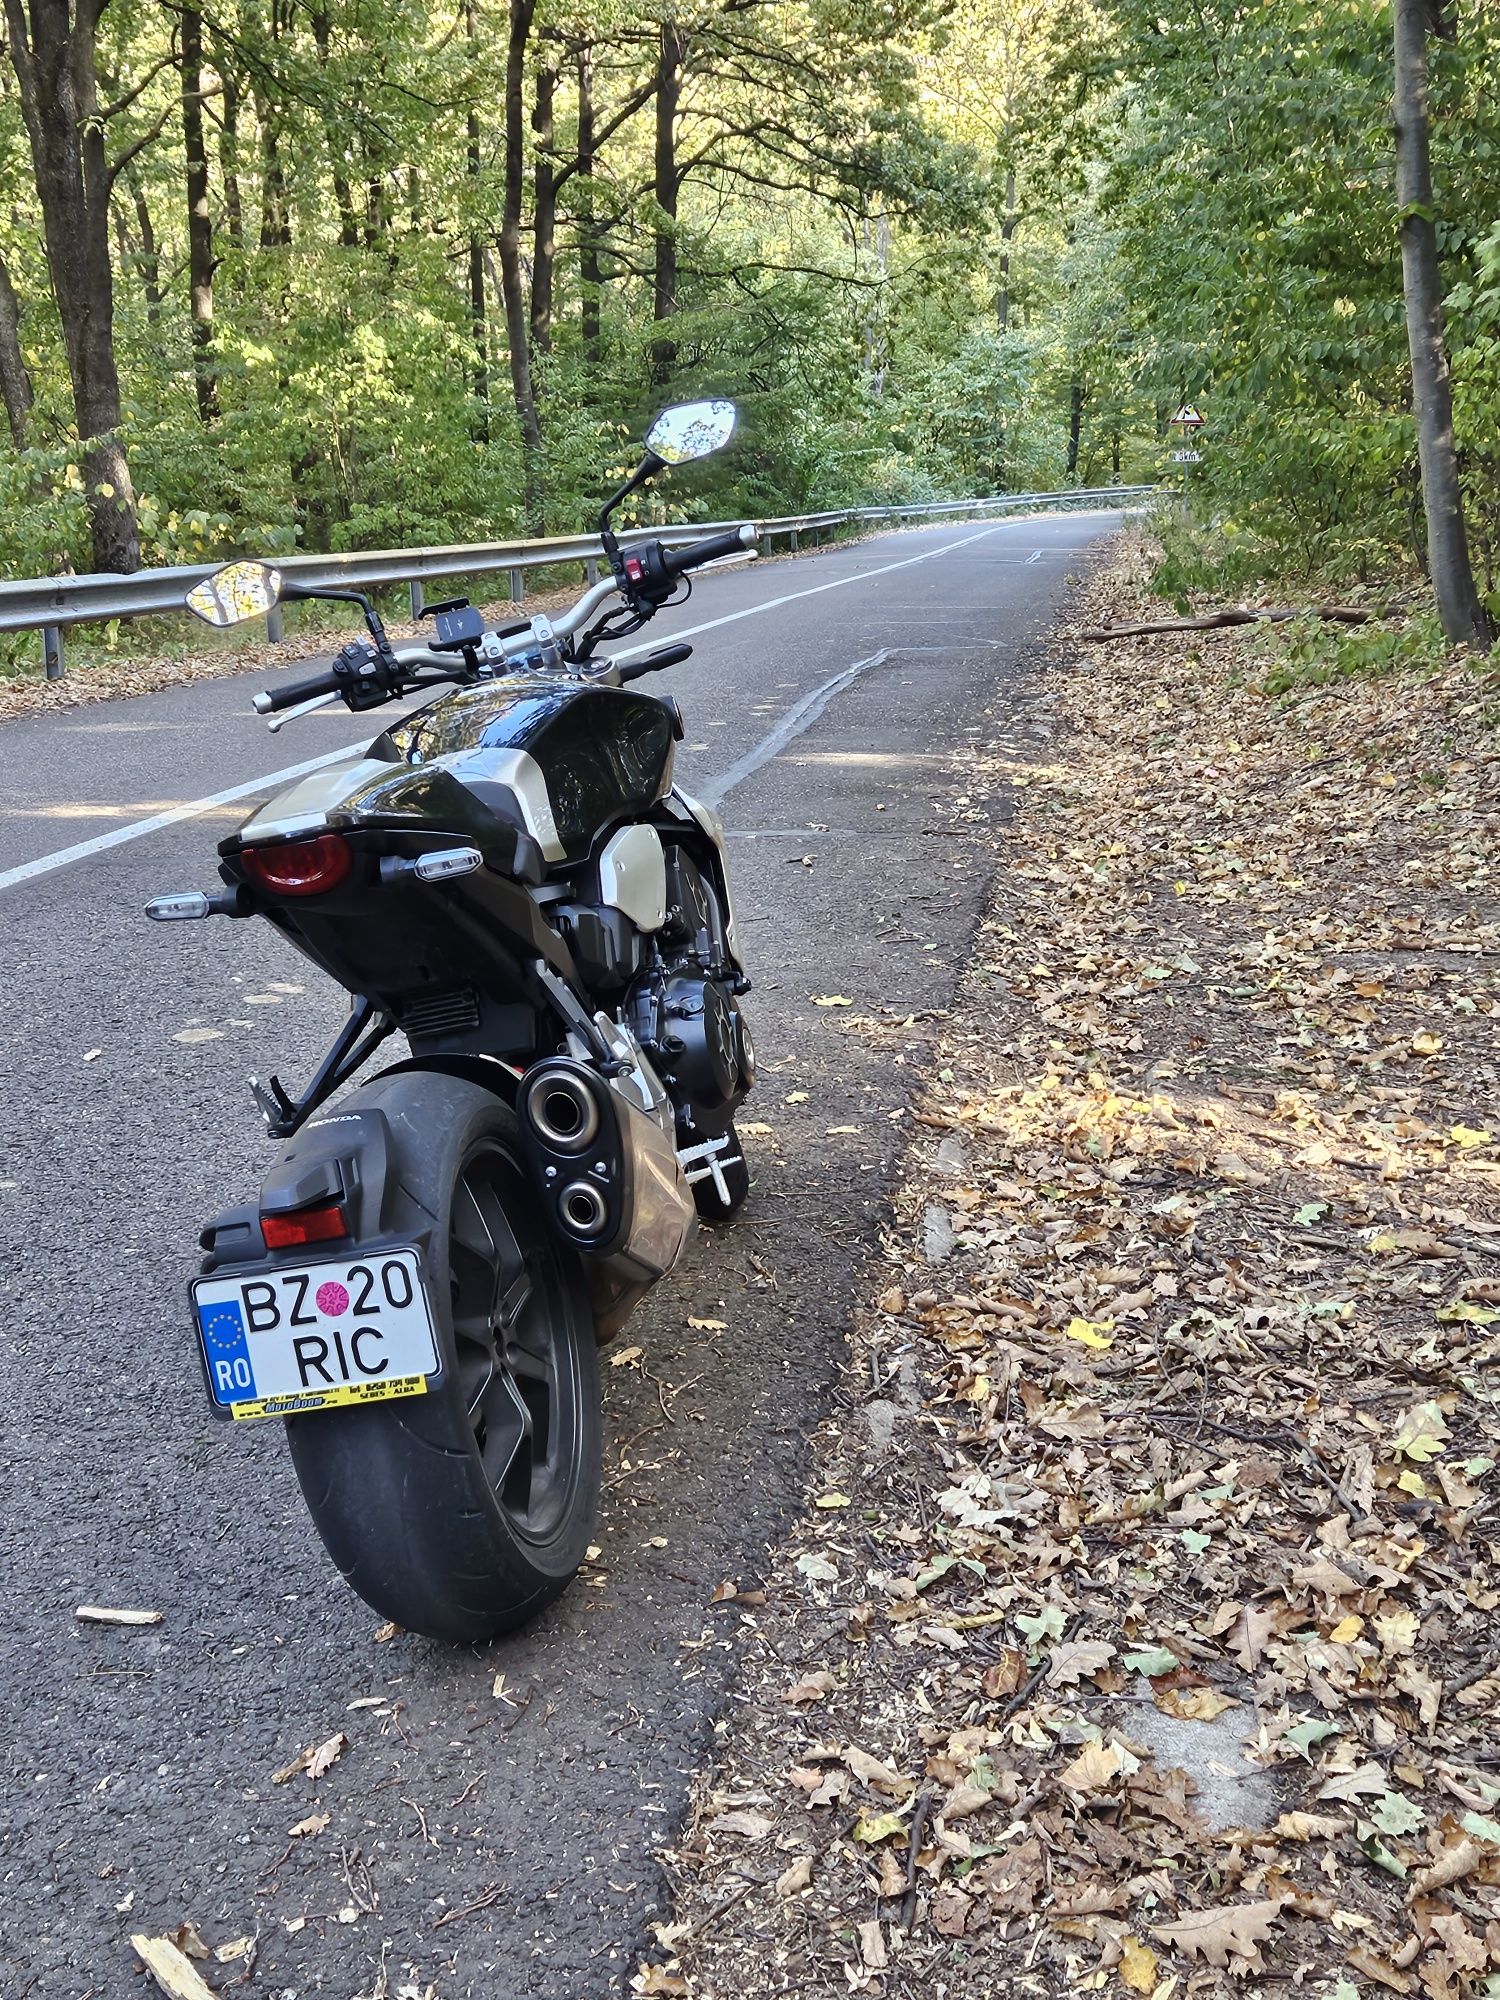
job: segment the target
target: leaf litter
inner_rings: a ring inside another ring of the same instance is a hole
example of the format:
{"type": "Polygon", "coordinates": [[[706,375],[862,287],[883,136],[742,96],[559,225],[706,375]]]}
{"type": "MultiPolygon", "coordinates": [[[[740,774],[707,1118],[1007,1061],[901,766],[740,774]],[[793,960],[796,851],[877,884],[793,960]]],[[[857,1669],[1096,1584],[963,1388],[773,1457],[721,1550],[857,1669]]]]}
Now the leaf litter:
{"type": "MultiPolygon", "coordinates": [[[[1500,1993],[1500,1539],[1495,1508],[1500,1342],[1500,1176],[1496,687],[1468,666],[1268,697],[1242,633],[1064,647],[1031,704],[1046,726],[967,753],[967,815],[981,828],[1019,791],[1017,820],[996,836],[997,889],[913,1116],[918,1133],[837,1413],[819,1428],[807,1515],[774,1558],[763,1596],[714,1594],[745,1636],[740,1693],[678,1849],[665,1855],[676,1905],[633,1989],[727,2000],[786,1992],[1227,1995],[1302,1988],[1340,2000],[1388,1992],[1445,2000],[1500,1993]],[[940,1203],[953,1240],[932,1262],[923,1217],[940,1203]]],[[[1084,619],[1147,609],[1142,548],[1124,540],[1085,590],[1084,619]]]]}

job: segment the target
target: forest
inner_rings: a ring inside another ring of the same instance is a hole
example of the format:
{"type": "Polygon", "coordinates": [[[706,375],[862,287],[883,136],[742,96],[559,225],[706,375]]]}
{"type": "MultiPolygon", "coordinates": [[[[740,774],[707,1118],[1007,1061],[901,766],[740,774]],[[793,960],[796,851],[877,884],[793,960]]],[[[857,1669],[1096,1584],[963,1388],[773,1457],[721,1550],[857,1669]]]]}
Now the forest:
{"type": "Polygon", "coordinates": [[[1419,575],[1428,561],[1403,285],[1403,229],[1427,233],[1442,299],[1438,361],[1451,372],[1453,460],[1480,599],[1500,608],[1500,109],[1495,11],[1472,1],[1418,23],[1430,75],[1432,188],[1398,208],[1390,9],[1353,0],[819,0],[289,0],[5,0],[6,59],[0,66],[1,563],[17,576],[259,553],[408,545],[573,529],[660,402],[699,391],[733,395],[743,408],[742,448],[666,503],[708,516],[1162,478],[1187,488],[1190,521],[1168,541],[1179,582],[1309,573],[1348,583],[1419,575]],[[1170,421],[1185,400],[1207,420],[1190,441],[1170,421]]]}

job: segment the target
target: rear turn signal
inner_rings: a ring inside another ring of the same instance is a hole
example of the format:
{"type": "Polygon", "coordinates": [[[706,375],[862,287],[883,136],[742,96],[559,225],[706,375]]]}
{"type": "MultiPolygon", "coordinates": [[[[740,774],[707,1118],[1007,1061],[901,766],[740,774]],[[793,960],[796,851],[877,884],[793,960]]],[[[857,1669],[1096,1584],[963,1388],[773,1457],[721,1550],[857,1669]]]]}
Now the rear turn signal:
{"type": "Polygon", "coordinates": [[[352,852],[346,839],[340,834],[327,834],[308,840],[290,842],[268,847],[245,847],[239,856],[249,878],[260,888],[282,896],[308,896],[323,893],[340,885],[348,877],[352,864],[352,852]]]}
{"type": "Polygon", "coordinates": [[[281,1249],[346,1237],[348,1228],[343,1206],[336,1204],[326,1204],[287,1213],[260,1216],[262,1232],[267,1249],[281,1249]]]}

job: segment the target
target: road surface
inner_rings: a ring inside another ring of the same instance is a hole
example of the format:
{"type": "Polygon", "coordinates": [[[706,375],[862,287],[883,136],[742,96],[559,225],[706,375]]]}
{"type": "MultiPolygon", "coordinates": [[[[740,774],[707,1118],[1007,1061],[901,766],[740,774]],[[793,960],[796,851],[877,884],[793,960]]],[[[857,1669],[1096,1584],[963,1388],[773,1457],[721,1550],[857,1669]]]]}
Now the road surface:
{"type": "Polygon", "coordinates": [[[325,710],[272,739],[249,705],[264,677],[237,677],[0,725],[0,1062],[6,1082],[0,1124],[0,1434],[7,1483],[0,1548],[9,1589],[0,1659],[0,1991],[6,2000],[111,2000],[136,1991],[128,1936],[193,1922],[210,1945],[257,1939],[251,1993],[345,1999],[432,1988],[439,2000],[589,2000],[621,1990],[662,1907],[656,1851],[673,1840],[690,1776],[708,1750],[747,1612],[708,1602],[724,1580],[750,1581],[802,1492],[805,1438],[836,1392],[845,1315],[875,1240],[933,1010],[946,1005],[985,888],[983,853],[952,818],[965,744],[1005,730],[1033,642],[1057,611],[1070,567],[1119,517],[1100,513],[925,529],[701,577],[690,603],[657,619],[650,640],[694,631],[696,658],[664,677],[688,717],[678,777],[724,803],[762,1072],[742,1119],[772,1128],[751,1140],[755,1190],[740,1222],[700,1243],[629,1326],[607,1368],[607,1495],[596,1561],[558,1607],[521,1637],[470,1652],[392,1638],[330,1568],[305,1516],[276,1425],[220,1426],[204,1405],[184,1304],[200,1220],[252,1190],[268,1151],[243,1083],[250,1071],[302,1080],[343,1016],[341,996],[264,925],[149,926],[140,912],[152,892],[213,885],[212,846],[283,770],[368,739],[376,724],[325,710]],[[129,1630],[77,1624],[80,1603],[159,1609],[161,1623],[129,1630]],[[272,1775],[341,1731],[349,1746],[319,1782],[272,1775]]]}

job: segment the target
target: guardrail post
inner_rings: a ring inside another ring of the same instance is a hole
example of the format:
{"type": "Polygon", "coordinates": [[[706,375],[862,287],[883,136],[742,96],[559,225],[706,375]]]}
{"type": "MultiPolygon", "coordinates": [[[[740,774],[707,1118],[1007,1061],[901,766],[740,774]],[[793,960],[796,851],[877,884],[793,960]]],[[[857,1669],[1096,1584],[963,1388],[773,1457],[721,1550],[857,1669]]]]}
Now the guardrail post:
{"type": "Polygon", "coordinates": [[[788,536],[789,548],[790,552],[797,552],[799,545],[799,533],[796,528],[792,528],[789,532],[788,536]]]}
{"type": "Polygon", "coordinates": [[[524,593],[524,573],[522,569],[513,567],[509,571],[509,593],[511,602],[518,604],[523,601],[524,593]]]}
{"type": "Polygon", "coordinates": [[[274,644],[282,644],[285,638],[284,617],[282,606],[278,604],[272,607],[266,615],[266,633],[268,642],[274,644]]]}
{"type": "Polygon", "coordinates": [[[592,588],[599,582],[599,564],[597,559],[590,558],[585,561],[585,576],[587,587],[592,588]]]}
{"type": "Polygon", "coordinates": [[[48,681],[57,681],[65,676],[65,667],[62,628],[57,626],[45,626],[42,633],[45,674],[48,681]]]}
{"type": "Polygon", "coordinates": [[[425,596],[423,584],[418,580],[414,580],[409,583],[410,607],[411,618],[415,621],[421,617],[425,604],[425,596]]]}

